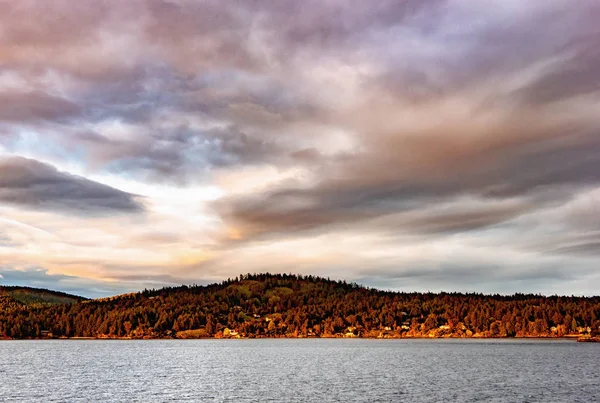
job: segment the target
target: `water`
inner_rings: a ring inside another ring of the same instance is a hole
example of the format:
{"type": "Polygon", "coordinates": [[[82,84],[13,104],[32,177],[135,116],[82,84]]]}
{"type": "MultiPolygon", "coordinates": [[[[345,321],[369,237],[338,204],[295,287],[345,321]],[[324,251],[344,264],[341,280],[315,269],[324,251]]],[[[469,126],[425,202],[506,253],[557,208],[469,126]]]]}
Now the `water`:
{"type": "Polygon", "coordinates": [[[479,402],[600,402],[600,344],[537,340],[392,340],[288,339],[284,340],[161,340],[135,341],[65,340],[0,342],[0,402],[7,402],[240,402],[425,402],[446,401],[479,402]]]}

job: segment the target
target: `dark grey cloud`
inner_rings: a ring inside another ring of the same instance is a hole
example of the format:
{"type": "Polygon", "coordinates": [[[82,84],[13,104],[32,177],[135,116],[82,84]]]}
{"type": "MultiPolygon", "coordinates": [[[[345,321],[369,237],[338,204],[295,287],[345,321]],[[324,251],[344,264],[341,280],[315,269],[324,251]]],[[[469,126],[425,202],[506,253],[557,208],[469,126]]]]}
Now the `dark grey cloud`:
{"type": "Polygon", "coordinates": [[[143,211],[143,205],[137,200],[136,196],[78,176],[59,171],[50,165],[39,162],[35,160],[17,157],[11,157],[0,160],[0,202],[24,206],[30,208],[56,210],[69,213],[82,214],[123,213],[134,213],[143,211]]]}
{"type": "Polygon", "coordinates": [[[81,115],[81,109],[78,105],[63,98],[54,96],[38,91],[24,93],[12,92],[6,92],[0,93],[0,121],[22,123],[29,122],[33,120],[63,120],[75,117],[81,115]]]}
{"type": "Polygon", "coordinates": [[[70,137],[76,141],[69,147],[75,151],[90,148],[91,160],[93,165],[101,166],[109,172],[136,176],[146,180],[182,184],[205,181],[211,168],[257,164],[277,161],[277,151],[280,147],[275,141],[246,133],[233,126],[213,129],[198,130],[182,125],[166,133],[157,128],[149,128],[150,132],[138,138],[131,139],[109,138],[97,132],[91,131],[75,133],[70,137]]]}
{"type": "MultiPolygon", "coordinates": [[[[219,208],[226,217],[250,231],[259,233],[303,230],[332,225],[348,224],[401,212],[418,211],[425,206],[445,202],[464,195],[485,199],[526,198],[530,201],[511,211],[463,212],[438,218],[441,230],[446,225],[456,222],[456,230],[473,226],[498,223],[549,204],[562,203],[569,199],[574,190],[600,183],[600,174],[596,168],[600,162],[600,137],[595,134],[574,134],[536,137],[527,132],[528,128],[520,128],[523,141],[501,141],[485,132],[480,143],[472,142],[461,146],[456,137],[448,137],[443,133],[411,143],[400,138],[375,144],[370,152],[353,158],[344,158],[337,169],[328,172],[324,169],[320,181],[311,187],[289,187],[277,188],[262,194],[238,197],[219,202],[219,208]],[[419,155],[415,160],[410,155],[419,155]]],[[[435,226],[435,217],[403,223],[415,229],[426,229],[428,225],[435,226]]]]}

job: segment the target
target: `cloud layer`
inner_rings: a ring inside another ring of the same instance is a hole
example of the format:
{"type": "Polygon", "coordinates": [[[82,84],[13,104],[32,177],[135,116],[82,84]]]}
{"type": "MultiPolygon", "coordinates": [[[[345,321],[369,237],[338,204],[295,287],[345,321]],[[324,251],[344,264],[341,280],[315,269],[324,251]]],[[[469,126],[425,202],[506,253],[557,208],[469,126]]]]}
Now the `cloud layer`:
{"type": "Polygon", "coordinates": [[[436,289],[502,292],[591,293],[600,283],[594,264],[599,237],[600,95],[600,7],[595,0],[581,0],[576,7],[565,0],[537,2],[449,0],[415,1],[273,1],[226,3],[213,1],[83,1],[76,3],[58,0],[40,4],[34,1],[0,2],[0,213],[0,263],[18,272],[41,266],[52,276],[65,275],[102,282],[126,281],[129,287],[215,280],[248,271],[290,271],[356,279],[368,284],[404,289],[436,289]]]}
{"type": "Polygon", "coordinates": [[[134,212],[141,212],[143,208],[133,195],[81,177],[58,171],[52,166],[30,159],[13,157],[0,160],[0,171],[3,175],[0,179],[0,201],[4,203],[41,209],[60,210],[76,214],[134,212]]]}

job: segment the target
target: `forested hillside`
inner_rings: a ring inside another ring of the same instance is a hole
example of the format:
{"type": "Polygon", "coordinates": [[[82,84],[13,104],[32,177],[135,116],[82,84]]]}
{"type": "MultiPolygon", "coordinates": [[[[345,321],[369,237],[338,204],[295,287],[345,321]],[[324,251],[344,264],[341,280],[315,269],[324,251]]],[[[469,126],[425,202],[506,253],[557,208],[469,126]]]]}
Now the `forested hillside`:
{"type": "Polygon", "coordinates": [[[309,276],[258,274],[248,274],[222,283],[205,286],[186,286],[153,290],[109,298],[51,305],[38,303],[26,305],[7,295],[0,296],[0,338],[75,337],[189,338],[204,337],[556,337],[597,333],[600,325],[600,297],[551,297],[518,294],[510,296],[450,293],[398,293],[365,288],[358,285],[309,276]]]}
{"type": "Polygon", "coordinates": [[[42,305],[57,305],[74,303],[86,300],[86,298],[81,297],[61,292],[44,289],[14,286],[0,286],[0,298],[5,298],[7,303],[9,298],[18,304],[33,305],[39,304],[42,305]]]}

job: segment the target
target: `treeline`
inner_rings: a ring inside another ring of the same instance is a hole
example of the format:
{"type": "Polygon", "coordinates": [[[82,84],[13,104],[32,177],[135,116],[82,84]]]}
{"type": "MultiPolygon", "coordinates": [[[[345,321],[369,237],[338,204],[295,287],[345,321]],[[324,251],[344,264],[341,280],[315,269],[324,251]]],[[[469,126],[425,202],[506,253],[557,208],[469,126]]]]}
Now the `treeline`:
{"type": "Polygon", "coordinates": [[[516,294],[511,296],[451,293],[399,293],[366,288],[354,284],[315,277],[268,273],[264,274],[249,274],[208,286],[187,286],[164,288],[109,298],[56,305],[28,304],[18,303],[6,295],[0,297],[0,338],[83,337],[181,338],[196,337],[557,337],[585,334],[596,335],[600,326],[600,297],[565,297],[516,294]]]}

